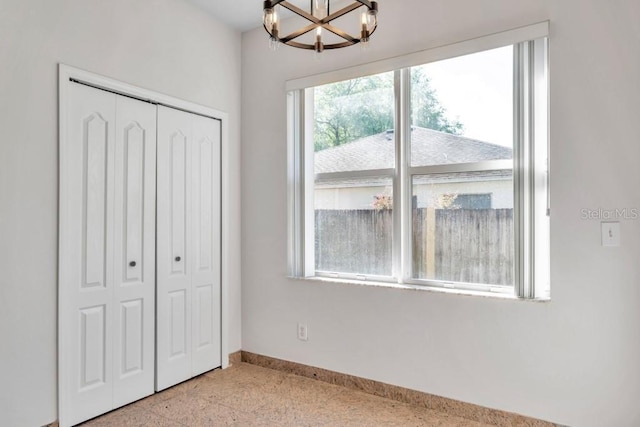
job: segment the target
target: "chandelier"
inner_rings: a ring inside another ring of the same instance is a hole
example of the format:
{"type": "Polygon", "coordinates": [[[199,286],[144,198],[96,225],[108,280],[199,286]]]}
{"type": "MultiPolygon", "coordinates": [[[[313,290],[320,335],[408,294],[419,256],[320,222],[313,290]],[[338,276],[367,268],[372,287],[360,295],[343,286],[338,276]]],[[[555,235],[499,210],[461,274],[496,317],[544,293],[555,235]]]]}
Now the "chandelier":
{"type": "Polygon", "coordinates": [[[270,45],[274,48],[281,43],[297,48],[313,50],[318,53],[326,49],[335,49],[349,46],[360,43],[366,46],[370,37],[377,28],[377,18],[378,6],[377,1],[357,0],[335,12],[331,13],[330,0],[311,0],[309,12],[304,10],[285,0],[264,0],[263,25],[269,35],[270,45]],[[283,37],[280,34],[280,17],[276,8],[278,6],[283,7],[307,20],[309,24],[283,37]],[[359,37],[355,37],[331,24],[331,22],[362,7],[367,8],[361,15],[359,23],[360,32],[359,37]],[[322,36],[323,29],[338,36],[339,42],[324,44],[322,36]],[[306,43],[295,40],[315,29],[315,43],[306,43]]]}

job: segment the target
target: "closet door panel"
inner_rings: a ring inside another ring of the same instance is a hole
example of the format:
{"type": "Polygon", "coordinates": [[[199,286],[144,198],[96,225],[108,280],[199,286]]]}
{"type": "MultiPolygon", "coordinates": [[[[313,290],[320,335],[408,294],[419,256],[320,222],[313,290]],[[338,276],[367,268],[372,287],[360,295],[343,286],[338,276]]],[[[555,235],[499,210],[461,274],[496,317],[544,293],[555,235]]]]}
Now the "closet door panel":
{"type": "Polygon", "coordinates": [[[169,322],[170,330],[168,331],[169,343],[169,359],[183,358],[188,356],[187,341],[187,289],[180,290],[169,292],[169,322]]]}
{"type": "Polygon", "coordinates": [[[115,285],[114,292],[114,318],[116,322],[113,351],[114,355],[114,407],[118,407],[152,394],[154,390],[155,304],[155,213],[156,109],[154,105],[120,96],[116,97],[116,122],[115,153],[116,163],[115,186],[115,213],[114,236],[115,245],[114,268],[115,285]]]}
{"type": "Polygon", "coordinates": [[[171,273],[175,275],[187,277],[187,273],[186,269],[187,261],[186,257],[187,221],[188,210],[187,203],[187,187],[188,183],[187,166],[187,136],[180,129],[169,137],[170,151],[169,190],[170,194],[170,221],[169,225],[171,238],[170,243],[170,254],[175,255],[169,257],[171,273]]]}
{"type": "Polygon", "coordinates": [[[113,254],[114,242],[110,232],[114,222],[113,202],[114,178],[114,161],[115,95],[79,85],[72,85],[69,90],[66,118],[67,137],[61,141],[60,209],[59,322],[59,336],[61,348],[60,367],[61,422],[74,424],[112,409],[113,358],[110,349],[113,333],[113,254]]]}
{"type": "Polygon", "coordinates": [[[100,113],[94,112],[85,118],[82,122],[83,129],[81,150],[84,151],[82,183],[83,181],[83,192],[85,196],[83,218],[83,243],[84,247],[82,264],[83,270],[83,288],[106,288],[106,265],[107,239],[106,231],[107,227],[108,168],[109,152],[109,139],[108,130],[109,124],[100,113]]]}
{"type": "Polygon", "coordinates": [[[193,161],[193,217],[192,240],[194,269],[192,281],[193,287],[193,337],[192,344],[193,358],[192,375],[198,375],[221,365],[220,270],[220,182],[220,121],[195,115],[192,117],[194,154],[193,161]]]}
{"type": "Polygon", "coordinates": [[[157,234],[157,359],[156,390],[161,390],[190,378],[191,370],[191,283],[191,274],[189,270],[192,263],[190,249],[187,243],[191,232],[191,172],[192,164],[191,129],[190,114],[160,106],[158,106],[158,125],[157,234]]]}

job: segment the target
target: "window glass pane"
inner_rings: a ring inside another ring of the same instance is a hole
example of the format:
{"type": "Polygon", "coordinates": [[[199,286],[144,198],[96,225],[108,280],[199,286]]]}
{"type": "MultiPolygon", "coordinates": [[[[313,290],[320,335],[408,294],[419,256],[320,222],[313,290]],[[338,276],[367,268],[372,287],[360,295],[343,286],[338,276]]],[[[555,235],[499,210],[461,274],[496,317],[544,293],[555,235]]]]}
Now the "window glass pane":
{"type": "Polygon", "coordinates": [[[395,146],[393,134],[394,122],[394,73],[391,72],[335,83],[314,88],[314,129],[315,173],[341,172],[390,168],[395,167],[395,146]]]}
{"type": "Polygon", "coordinates": [[[419,279],[497,285],[513,285],[514,240],[513,225],[513,183],[511,170],[497,171],[420,175],[413,177],[412,235],[413,277],[419,279]]]}
{"type": "Polygon", "coordinates": [[[421,166],[478,162],[488,160],[512,159],[513,133],[513,46],[500,48],[432,63],[411,69],[411,166],[421,166]]]}
{"type": "Polygon", "coordinates": [[[315,266],[317,271],[388,276],[392,276],[392,213],[392,182],[390,178],[361,178],[355,179],[316,181],[314,198],[315,208],[315,266]]]}

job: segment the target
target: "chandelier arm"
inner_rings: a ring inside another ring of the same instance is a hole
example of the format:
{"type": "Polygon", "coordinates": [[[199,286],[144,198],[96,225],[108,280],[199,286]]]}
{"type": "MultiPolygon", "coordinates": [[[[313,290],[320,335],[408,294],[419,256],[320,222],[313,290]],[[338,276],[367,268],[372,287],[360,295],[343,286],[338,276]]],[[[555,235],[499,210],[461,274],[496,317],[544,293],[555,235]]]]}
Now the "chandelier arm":
{"type": "Polygon", "coordinates": [[[369,36],[374,35],[372,34],[376,31],[377,27],[377,23],[371,30],[369,33],[369,36]]]}
{"type": "Polygon", "coordinates": [[[336,49],[351,46],[359,42],[356,38],[356,41],[354,42],[347,42],[347,41],[339,43],[330,44],[324,45],[324,48],[325,50],[330,49],[336,49]]]}
{"type": "Polygon", "coordinates": [[[313,50],[315,50],[315,46],[310,44],[306,44],[298,42],[293,41],[289,41],[285,43],[286,45],[302,49],[313,50]]]}
{"type": "Polygon", "coordinates": [[[366,0],[355,0],[355,1],[360,3],[370,9],[374,8],[373,7],[372,3],[370,1],[366,0]]]}
{"type": "Polygon", "coordinates": [[[327,23],[344,15],[345,15],[350,12],[357,9],[363,5],[355,2],[329,15],[323,19],[322,18],[322,23],[327,23]]]}
{"type": "Polygon", "coordinates": [[[279,39],[282,43],[288,44],[288,42],[307,33],[311,31],[317,27],[315,24],[311,24],[294,32],[284,37],[279,39]]]}
{"type": "Polygon", "coordinates": [[[308,20],[313,23],[318,24],[322,21],[311,14],[303,10],[292,4],[287,1],[284,0],[280,2],[281,6],[286,8],[300,16],[308,20]]]}
{"type": "Polygon", "coordinates": [[[324,24],[323,27],[334,34],[340,37],[353,44],[354,44],[360,41],[359,39],[353,37],[344,31],[337,28],[329,24],[324,24]]]}
{"type": "MultiPolygon", "coordinates": [[[[329,44],[323,45],[323,49],[336,49],[351,46],[357,43],[357,39],[356,42],[349,42],[347,41],[339,43],[329,44]]],[[[292,47],[301,48],[299,49],[315,50],[315,46],[311,44],[307,44],[294,41],[289,41],[283,44],[285,44],[292,47]]]]}
{"type": "Polygon", "coordinates": [[[351,3],[350,5],[346,6],[339,10],[333,13],[322,20],[323,23],[330,22],[350,12],[352,12],[358,8],[363,6],[362,5],[357,3],[351,3]]]}
{"type": "Polygon", "coordinates": [[[281,3],[285,1],[286,0],[270,0],[270,4],[271,8],[272,8],[281,3]]]}

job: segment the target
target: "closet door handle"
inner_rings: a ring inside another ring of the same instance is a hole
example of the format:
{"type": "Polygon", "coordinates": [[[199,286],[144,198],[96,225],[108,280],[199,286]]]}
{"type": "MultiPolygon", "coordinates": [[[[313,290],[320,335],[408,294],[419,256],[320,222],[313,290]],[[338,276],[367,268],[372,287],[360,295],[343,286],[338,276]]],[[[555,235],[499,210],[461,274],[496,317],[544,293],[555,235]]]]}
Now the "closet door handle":
{"type": "Polygon", "coordinates": [[[130,267],[134,267],[136,266],[136,262],[135,261],[131,261],[130,263],[129,261],[129,265],[130,267]]]}
{"type": "Polygon", "coordinates": [[[181,258],[182,257],[179,256],[175,257],[175,261],[178,262],[182,261],[181,260],[181,258]]]}

